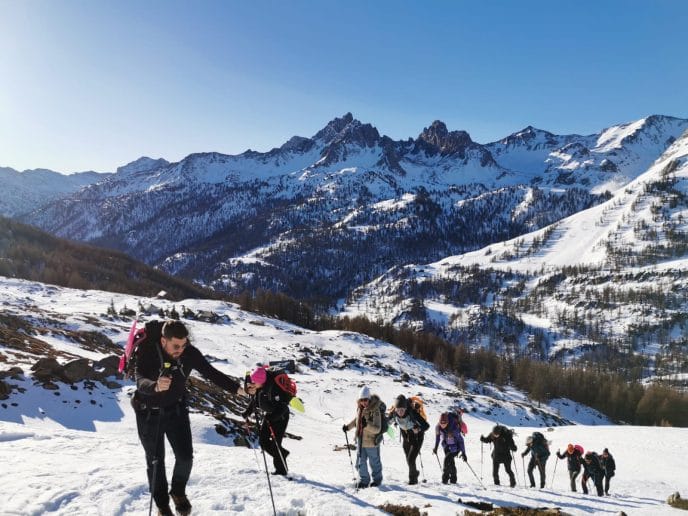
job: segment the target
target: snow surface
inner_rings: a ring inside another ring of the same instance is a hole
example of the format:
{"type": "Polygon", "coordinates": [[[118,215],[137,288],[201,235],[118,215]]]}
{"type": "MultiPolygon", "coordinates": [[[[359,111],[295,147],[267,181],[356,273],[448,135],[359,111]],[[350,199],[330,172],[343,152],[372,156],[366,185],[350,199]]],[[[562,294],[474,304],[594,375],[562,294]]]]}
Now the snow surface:
{"type": "MultiPolygon", "coordinates": [[[[377,507],[386,503],[416,506],[432,515],[456,514],[466,507],[457,503],[458,498],[497,504],[558,507],[570,514],[680,514],[663,502],[674,491],[688,494],[684,429],[614,426],[596,412],[567,400],[556,400],[537,408],[521,392],[469,382],[465,392],[456,388],[456,379],[439,373],[429,364],[414,359],[393,346],[355,333],[332,331],[314,332],[238,310],[234,305],[216,301],[187,300],[181,303],[194,311],[211,310],[223,317],[221,325],[187,320],[194,342],[221,370],[238,377],[260,360],[293,358],[307,346],[318,356],[323,349],[334,353],[325,367],[301,367],[294,376],[307,411],[293,415],[287,430],[303,439],[285,439],[285,447],[291,451],[289,465],[295,479],[270,478],[279,514],[334,515],[384,514],[377,507]],[[438,462],[432,455],[433,435],[427,435],[421,457],[424,483],[408,487],[405,461],[399,441],[387,439],[382,448],[384,480],[382,488],[357,491],[352,487],[352,470],[347,452],[333,449],[346,443],[340,425],[354,416],[356,394],[365,383],[389,405],[398,394],[422,394],[433,426],[441,412],[458,403],[469,410],[464,416],[469,428],[466,444],[469,463],[486,486],[484,490],[465,464],[458,462],[459,482],[456,486],[441,485],[438,462]],[[549,460],[546,490],[523,488],[523,463],[517,458],[517,489],[491,486],[489,448],[481,445],[478,436],[487,433],[497,421],[516,428],[519,451],[526,437],[535,427],[544,430],[554,449],[563,449],[569,441],[599,451],[608,446],[619,467],[612,483],[612,496],[602,498],[569,492],[566,466],[549,460]],[[576,423],[545,428],[557,416],[576,423]],[[407,372],[409,380],[405,382],[390,370],[407,372]],[[346,358],[357,358],[355,364],[346,364],[346,358]]],[[[28,374],[18,385],[27,389],[0,403],[0,460],[4,474],[0,489],[0,515],[107,515],[146,514],[149,501],[143,451],[137,440],[134,416],[128,401],[131,384],[117,391],[99,387],[90,392],[60,383],[59,396],[32,384],[25,354],[13,352],[0,339],[0,349],[28,374]]],[[[212,417],[192,413],[195,462],[187,492],[197,514],[273,514],[260,451],[237,446],[215,432],[212,417]]],[[[136,307],[139,298],[104,292],[71,290],[0,277],[4,313],[65,321],[73,329],[105,331],[115,342],[123,344],[131,321],[107,320],[103,315],[109,305],[136,307]]],[[[59,341],[60,349],[77,352],[73,345],[59,341]]],[[[156,305],[170,308],[172,303],[155,300],[156,305]]]]}

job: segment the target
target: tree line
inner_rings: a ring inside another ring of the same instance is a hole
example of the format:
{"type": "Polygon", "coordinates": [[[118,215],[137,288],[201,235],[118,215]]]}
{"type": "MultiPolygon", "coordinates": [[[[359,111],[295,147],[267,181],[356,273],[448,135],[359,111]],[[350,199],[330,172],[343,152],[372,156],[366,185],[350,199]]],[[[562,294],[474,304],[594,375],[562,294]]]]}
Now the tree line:
{"type": "Polygon", "coordinates": [[[524,391],[537,401],[545,401],[555,398],[567,398],[598,410],[617,422],[640,425],[688,426],[688,395],[663,384],[644,385],[635,379],[629,380],[622,374],[608,371],[599,363],[588,362],[583,365],[568,366],[557,362],[544,362],[524,356],[503,356],[489,349],[471,349],[466,343],[452,344],[431,332],[417,332],[409,328],[397,328],[388,323],[372,321],[362,316],[337,318],[329,316],[316,316],[306,304],[279,293],[260,291],[254,294],[244,293],[234,299],[242,308],[287,321],[317,331],[334,329],[361,333],[393,344],[416,358],[430,362],[440,371],[454,374],[460,378],[468,378],[501,386],[511,385],[524,391]]]}

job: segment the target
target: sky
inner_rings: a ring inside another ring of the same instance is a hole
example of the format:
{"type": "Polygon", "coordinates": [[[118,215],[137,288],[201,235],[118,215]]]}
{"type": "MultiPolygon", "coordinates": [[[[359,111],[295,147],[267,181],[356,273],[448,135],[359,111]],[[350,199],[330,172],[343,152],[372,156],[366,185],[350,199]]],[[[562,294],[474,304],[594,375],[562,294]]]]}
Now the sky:
{"type": "Polygon", "coordinates": [[[688,119],[688,46],[684,36],[688,13],[688,3],[681,0],[552,2],[548,1],[334,1],[174,1],[0,0],[0,165],[20,170],[46,168],[66,173],[88,170],[107,172],[143,156],[177,161],[194,152],[220,152],[234,155],[249,149],[267,151],[294,135],[312,136],[330,120],[348,112],[396,140],[416,136],[435,119],[443,120],[450,129],[464,129],[479,143],[494,141],[530,125],[561,134],[592,134],[606,127],[660,113],[688,119]]]}

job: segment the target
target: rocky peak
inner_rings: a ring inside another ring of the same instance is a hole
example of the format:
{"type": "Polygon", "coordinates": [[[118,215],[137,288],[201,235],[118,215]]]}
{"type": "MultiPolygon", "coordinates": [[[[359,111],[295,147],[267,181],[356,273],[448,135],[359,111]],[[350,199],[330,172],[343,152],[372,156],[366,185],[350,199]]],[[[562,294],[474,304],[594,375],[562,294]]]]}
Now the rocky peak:
{"type": "Polygon", "coordinates": [[[314,143],[312,139],[299,136],[294,136],[291,138],[280,147],[280,151],[291,152],[295,152],[299,153],[308,151],[313,147],[314,143]]]}
{"type": "Polygon", "coordinates": [[[466,131],[453,131],[449,132],[446,126],[442,121],[436,120],[428,128],[424,128],[423,132],[418,137],[417,142],[423,142],[438,149],[442,155],[446,155],[461,151],[474,143],[466,131]]]}
{"type": "Polygon", "coordinates": [[[325,143],[328,144],[349,124],[354,120],[353,115],[349,112],[342,117],[333,119],[312,138],[315,140],[321,140],[325,143]]]}

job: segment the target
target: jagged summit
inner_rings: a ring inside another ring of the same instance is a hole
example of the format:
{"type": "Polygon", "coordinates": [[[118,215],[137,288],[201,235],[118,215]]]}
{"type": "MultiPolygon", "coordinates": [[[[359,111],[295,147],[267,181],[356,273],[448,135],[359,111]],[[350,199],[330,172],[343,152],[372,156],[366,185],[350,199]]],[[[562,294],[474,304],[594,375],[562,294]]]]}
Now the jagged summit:
{"type": "Polygon", "coordinates": [[[468,133],[462,130],[449,132],[445,123],[439,120],[435,120],[429,127],[423,129],[416,141],[422,141],[438,149],[441,154],[446,155],[452,154],[460,151],[474,144],[468,133]]]}
{"type": "Polygon", "coordinates": [[[333,119],[322,129],[313,136],[313,139],[323,141],[324,143],[328,144],[349,124],[354,120],[353,116],[349,111],[342,117],[333,119]]]}

